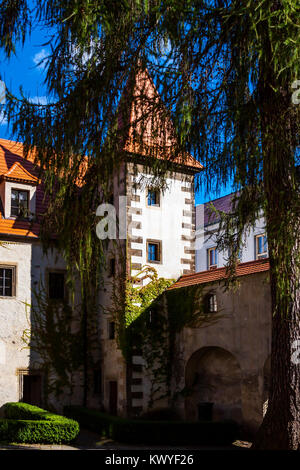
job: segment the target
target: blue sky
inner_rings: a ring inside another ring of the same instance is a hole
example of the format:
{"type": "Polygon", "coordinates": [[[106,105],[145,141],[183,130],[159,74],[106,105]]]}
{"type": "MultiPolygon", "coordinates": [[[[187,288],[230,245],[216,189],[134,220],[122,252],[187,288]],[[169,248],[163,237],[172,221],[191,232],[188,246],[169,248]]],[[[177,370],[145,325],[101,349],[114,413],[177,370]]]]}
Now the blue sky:
{"type": "MultiPolygon", "coordinates": [[[[27,39],[23,47],[18,47],[15,56],[12,56],[9,60],[5,58],[3,53],[0,49],[0,75],[2,80],[6,85],[16,96],[20,96],[20,87],[22,87],[24,95],[36,102],[43,104],[47,102],[47,90],[44,84],[45,75],[45,71],[42,65],[38,65],[41,60],[48,55],[49,49],[45,44],[48,39],[48,31],[37,28],[33,30],[31,37],[27,39]]],[[[226,188],[222,187],[218,187],[218,192],[212,192],[206,195],[204,190],[197,191],[195,196],[196,205],[218,197],[222,196],[231,192],[230,185],[226,188]]],[[[2,104],[0,107],[0,137],[14,140],[15,138],[1,116],[1,107],[6,106],[2,104]]]]}
{"type": "MultiPolygon", "coordinates": [[[[43,83],[45,77],[45,73],[43,67],[37,65],[40,60],[47,55],[49,49],[43,45],[47,40],[47,32],[39,29],[34,29],[30,38],[25,42],[24,47],[18,47],[16,53],[8,60],[0,49],[0,73],[1,79],[5,84],[16,96],[20,96],[20,87],[22,87],[24,95],[29,97],[35,102],[45,103],[47,99],[47,93],[46,88],[43,83]]],[[[14,137],[7,125],[3,120],[3,118],[0,114],[0,137],[9,139],[14,137]]]]}

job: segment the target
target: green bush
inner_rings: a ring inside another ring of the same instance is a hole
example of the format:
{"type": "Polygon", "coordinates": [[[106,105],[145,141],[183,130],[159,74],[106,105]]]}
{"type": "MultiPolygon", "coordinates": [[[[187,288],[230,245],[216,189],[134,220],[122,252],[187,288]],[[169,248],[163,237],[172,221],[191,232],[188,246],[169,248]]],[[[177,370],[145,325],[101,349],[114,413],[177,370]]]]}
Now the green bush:
{"type": "Polygon", "coordinates": [[[76,438],[79,432],[79,423],[66,417],[54,414],[34,406],[24,403],[8,403],[4,405],[4,419],[0,419],[0,440],[22,443],[42,443],[57,444],[70,442],[76,438]]]}
{"type": "Polygon", "coordinates": [[[66,415],[75,419],[79,422],[81,426],[98,433],[103,437],[110,438],[116,441],[127,443],[144,444],[201,445],[225,445],[230,444],[236,439],[238,430],[237,424],[231,421],[215,422],[162,421],[148,421],[136,419],[127,419],[113,416],[94,410],[81,407],[71,406],[64,409],[66,415]]]}

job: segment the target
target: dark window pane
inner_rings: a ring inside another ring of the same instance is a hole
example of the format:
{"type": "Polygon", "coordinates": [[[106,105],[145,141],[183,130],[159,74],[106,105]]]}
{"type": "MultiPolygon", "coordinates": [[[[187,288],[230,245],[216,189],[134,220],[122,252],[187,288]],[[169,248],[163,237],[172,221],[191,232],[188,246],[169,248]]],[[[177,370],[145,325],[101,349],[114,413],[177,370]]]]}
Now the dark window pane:
{"type": "Polygon", "coordinates": [[[11,297],[13,294],[13,268],[0,268],[0,295],[3,296],[7,296],[11,297]]]}
{"type": "Polygon", "coordinates": [[[64,273],[54,272],[50,272],[49,275],[49,297],[50,299],[63,300],[65,292],[64,291],[64,283],[65,285],[64,278],[64,273]]]}
{"type": "Polygon", "coordinates": [[[113,259],[110,259],[110,263],[108,264],[110,264],[109,269],[109,276],[111,277],[115,275],[115,258],[111,258],[113,259]]]}
{"type": "Polygon", "coordinates": [[[158,205],[159,203],[159,197],[158,192],[153,190],[149,190],[148,193],[148,205],[151,206],[158,205]]]}
{"type": "Polygon", "coordinates": [[[114,339],[115,337],[115,322],[109,322],[109,339],[114,339]]]}
{"type": "Polygon", "coordinates": [[[149,255],[149,259],[150,261],[154,261],[156,260],[157,246],[158,245],[149,243],[148,248],[149,255]]]}
{"type": "Polygon", "coordinates": [[[101,369],[96,369],[98,370],[94,370],[94,393],[97,394],[101,394],[102,378],[102,374],[101,369]]]}
{"type": "Polygon", "coordinates": [[[27,216],[29,205],[29,192],[27,191],[12,189],[11,194],[11,215],[14,216],[27,216]]]}
{"type": "Polygon", "coordinates": [[[217,312],[217,299],[216,294],[210,293],[212,294],[207,294],[204,299],[204,305],[205,313],[213,313],[217,312]]]}
{"type": "Polygon", "coordinates": [[[41,406],[42,404],[42,379],[40,375],[24,375],[23,378],[23,402],[31,404],[37,406],[41,406]]]}
{"type": "Polygon", "coordinates": [[[12,296],[12,286],[8,287],[5,287],[5,291],[4,295],[7,296],[12,296]]]}

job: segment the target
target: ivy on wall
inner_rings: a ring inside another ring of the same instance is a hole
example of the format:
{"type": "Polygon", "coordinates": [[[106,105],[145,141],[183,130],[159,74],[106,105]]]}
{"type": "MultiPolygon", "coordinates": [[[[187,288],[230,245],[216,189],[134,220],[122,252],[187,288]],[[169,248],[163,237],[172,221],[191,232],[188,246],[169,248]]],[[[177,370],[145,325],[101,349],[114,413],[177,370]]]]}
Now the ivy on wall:
{"type": "Polygon", "coordinates": [[[172,385],[172,379],[177,376],[176,371],[176,356],[178,352],[176,345],[177,335],[186,327],[200,327],[218,320],[219,315],[208,316],[205,310],[203,300],[203,286],[194,286],[168,290],[175,280],[160,278],[153,267],[146,265],[136,276],[129,278],[125,275],[117,278],[113,283],[112,306],[105,311],[111,314],[116,322],[117,330],[117,342],[127,363],[131,363],[133,355],[141,355],[145,361],[145,372],[149,376],[151,386],[149,404],[150,409],[158,399],[168,397],[171,401],[179,393],[172,385]],[[136,285],[142,279],[146,284],[141,286],[136,285]]]}
{"type": "MultiPolygon", "coordinates": [[[[59,301],[49,299],[44,286],[41,284],[33,293],[33,302],[25,304],[28,328],[23,331],[22,338],[24,345],[30,352],[30,366],[43,370],[43,396],[44,406],[55,410],[55,405],[51,400],[54,396],[57,402],[62,395],[72,397],[76,383],[76,374],[84,370],[85,338],[84,318],[82,304],[70,304],[68,300],[59,301]]],[[[93,322],[89,322],[88,326],[89,344],[89,357],[92,365],[93,359],[92,349],[97,348],[97,329],[91,326],[93,322]]],[[[89,318],[96,318],[96,309],[89,311],[89,318]]]]}

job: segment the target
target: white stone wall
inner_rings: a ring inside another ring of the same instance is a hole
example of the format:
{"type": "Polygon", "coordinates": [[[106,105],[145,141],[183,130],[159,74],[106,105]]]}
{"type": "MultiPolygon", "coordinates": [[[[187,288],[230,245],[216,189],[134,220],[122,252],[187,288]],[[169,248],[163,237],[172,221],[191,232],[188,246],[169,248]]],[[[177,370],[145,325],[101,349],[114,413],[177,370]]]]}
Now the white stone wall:
{"type": "MultiPolygon", "coordinates": [[[[157,271],[159,276],[170,279],[176,279],[186,272],[194,270],[194,255],[193,251],[194,231],[194,197],[193,176],[178,172],[167,176],[167,188],[165,192],[160,194],[160,207],[149,207],[147,203],[147,187],[145,180],[151,181],[151,176],[140,163],[136,166],[130,163],[126,167],[122,167],[114,179],[114,203],[118,216],[118,197],[126,195],[127,239],[109,243],[108,256],[115,256],[118,260],[118,253],[122,253],[127,256],[126,263],[121,267],[127,270],[127,275],[135,276],[143,266],[148,265],[153,266],[157,271]],[[147,257],[147,240],[162,241],[162,258],[160,263],[149,263],[147,257]]],[[[104,273],[103,288],[100,294],[100,306],[99,315],[101,338],[103,383],[102,388],[102,402],[106,411],[109,411],[109,381],[118,381],[118,414],[125,415],[128,402],[128,392],[131,396],[130,404],[134,414],[147,409],[149,384],[143,368],[143,359],[139,356],[134,356],[129,378],[127,366],[121,352],[118,348],[115,340],[108,339],[108,323],[113,320],[113,315],[101,312],[101,307],[112,307],[111,296],[111,284],[113,279],[109,278],[107,269],[104,273]],[[135,382],[130,385],[131,379],[135,382]]],[[[125,263],[125,257],[121,261],[125,263]]],[[[148,281],[144,280],[143,285],[148,281]]]]}
{"type": "MultiPolygon", "coordinates": [[[[204,271],[208,269],[207,258],[207,251],[208,249],[216,246],[216,236],[218,228],[218,224],[212,224],[204,227],[203,209],[203,205],[196,206],[196,262],[195,260],[196,268],[196,272],[204,271]]],[[[255,226],[249,230],[244,235],[243,245],[241,248],[242,253],[241,262],[243,263],[255,260],[256,253],[255,238],[257,235],[265,233],[265,221],[262,216],[257,219],[255,226]]],[[[218,251],[218,267],[224,267],[228,260],[228,251],[222,252],[218,251]]]]}
{"type": "Polygon", "coordinates": [[[31,304],[33,297],[32,293],[34,288],[37,287],[40,280],[45,281],[45,274],[47,269],[64,269],[65,265],[63,260],[54,253],[48,255],[47,257],[43,255],[41,246],[35,241],[1,241],[0,250],[0,264],[16,265],[16,297],[0,297],[0,407],[5,403],[9,401],[19,401],[20,397],[18,369],[34,368],[34,358],[28,349],[24,349],[24,344],[21,338],[24,330],[30,326],[30,306],[26,307],[26,304],[31,304]]]}
{"type": "MultiPolygon", "coordinates": [[[[166,178],[166,183],[167,189],[160,194],[160,203],[159,207],[151,206],[147,206],[147,188],[141,185],[132,193],[139,197],[139,201],[131,200],[130,208],[140,209],[141,213],[132,214],[132,223],[140,223],[139,228],[132,228],[131,232],[133,237],[143,237],[142,243],[136,243],[132,240],[131,245],[131,249],[137,249],[142,250],[142,256],[131,256],[131,261],[133,264],[150,265],[154,267],[160,277],[176,279],[182,275],[185,270],[192,269],[193,263],[192,255],[186,252],[186,248],[191,245],[183,237],[189,238],[194,235],[191,204],[186,203],[186,199],[190,198],[193,193],[193,181],[183,181],[184,174],[180,180],[178,173],[176,178],[171,176],[166,178]],[[146,244],[148,239],[153,240],[160,240],[162,245],[161,263],[148,262],[147,253],[146,244]],[[190,261],[190,265],[184,263],[183,260],[190,261]],[[185,224],[187,228],[182,225],[185,224]]],[[[151,176],[139,171],[136,177],[131,176],[132,180],[142,181],[147,177],[150,182],[151,176]]],[[[132,275],[137,274],[138,270],[133,270],[132,275]]]]}

